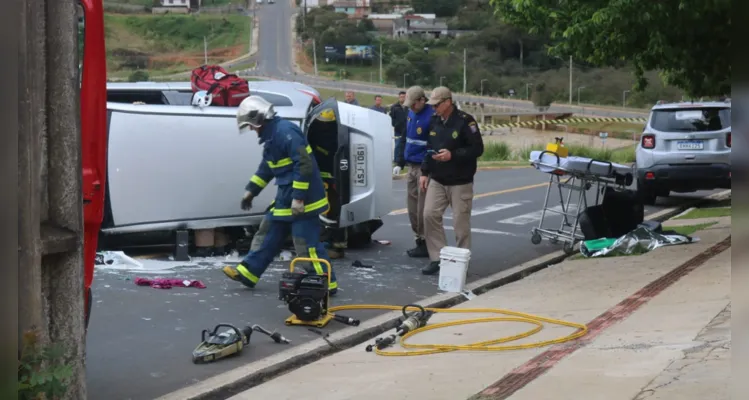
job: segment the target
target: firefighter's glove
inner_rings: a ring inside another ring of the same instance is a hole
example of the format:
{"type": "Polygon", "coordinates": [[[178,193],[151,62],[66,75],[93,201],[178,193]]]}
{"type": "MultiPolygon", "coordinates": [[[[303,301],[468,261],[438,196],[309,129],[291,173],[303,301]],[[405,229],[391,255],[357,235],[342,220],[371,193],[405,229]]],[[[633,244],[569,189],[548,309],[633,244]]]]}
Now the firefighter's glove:
{"type": "Polygon", "coordinates": [[[241,209],[246,211],[251,209],[252,207],[252,201],[253,197],[254,197],[252,193],[248,191],[246,191],[240,203],[241,209]]]}
{"type": "Polygon", "coordinates": [[[295,216],[300,215],[304,213],[304,202],[301,200],[294,199],[291,204],[292,214],[295,216]]]}

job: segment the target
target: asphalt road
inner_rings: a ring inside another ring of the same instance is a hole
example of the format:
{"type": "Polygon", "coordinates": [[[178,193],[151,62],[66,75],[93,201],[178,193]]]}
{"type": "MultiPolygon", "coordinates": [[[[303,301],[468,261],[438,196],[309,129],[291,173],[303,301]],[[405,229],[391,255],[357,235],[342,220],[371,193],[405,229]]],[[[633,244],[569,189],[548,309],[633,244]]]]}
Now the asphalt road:
{"type": "MultiPolygon", "coordinates": [[[[240,356],[205,365],[193,365],[190,353],[199,342],[201,332],[223,322],[239,325],[259,324],[271,330],[277,329],[296,345],[319,337],[305,328],[284,326],[283,322],[290,314],[284,304],[277,299],[277,280],[288,263],[274,262],[256,289],[250,290],[224,277],[219,268],[225,263],[219,259],[203,259],[188,265],[168,261],[142,260],[147,270],[135,271],[110,267],[97,268],[93,285],[94,303],[87,341],[87,369],[89,400],[152,399],[209,377],[286,349],[291,345],[276,344],[267,337],[255,334],[250,345],[240,356]],[[134,277],[163,277],[200,280],[208,286],[204,289],[184,288],[158,289],[134,285],[134,277]]],[[[530,244],[530,229],[538,223],[546,188],[534,186],[548,181],[548,176],[533,169],[481,171],[476,176],[475,193],[484,195],[474,201],[472,258],[468,278],[473,281],[562,248],[545,241],[538,245],[530,244]]],[[[396,212],[383,218],[384,226],[375,234],[374,239],[391,240],[391,245],[372,243],[371,248],[348,251],[345,258],[334,262],[341,287],[339,295],[333,299],[333,304],[406,304],[438,294],[437,276],[422,276],[419,270],[428,261],[409,259],[404,252],[414,244],[406,215],[398,211],[405,205],[405,181],[394,181],[392,209],[396,212]],[[354,259],[372,265],[372,269],[352,268],[354,259]]],[[[663,205],[677,203],[700,193],[664,199],[663,205]]],[[[363,319],[375,316],[378,312],[364,312],[352,315],[363,319]]],[[[343,326],[333,321],[325,330],[339,329],[343,326]]],[[[560,217],[553,217],[547,223],[558,225],[560,217]]],[[[661,207],[648,207],[646,213],[652,212],[661,207]]],[[[454,244],[452,235],[448,229],[448,238],[454,244]]]]}
{"type": "MultiPolygon", "coordinates": [[[[263,76],[268,78],[300,82],[314,87],[339,90],[352,90],[360,93],[379,94],[396,96],[402,88],[351,81],[337,81],[329,79],[296,73],[293,64],[293,50],[291,26],[291,18],[298,10],[292,6],[293,0],[281,0],[273,4],[264,4],[256,6],[259,26],[259,45],[257,57],[258,63],[253,75],[263,76]]],[[[637,110],[616,109],[612,107],[561,105],[556,104],[551,106],[548,112],[559,113],[573,113],[583,115],[606,117],[635,117],[639,118],[647,116],[647,111],[637,110]]],[[[456,100],[463,102],[482,102],[486,104],[522,110],[535,110],[533,104],[527,101],[470,95],[455,94],[456,100]]]]}

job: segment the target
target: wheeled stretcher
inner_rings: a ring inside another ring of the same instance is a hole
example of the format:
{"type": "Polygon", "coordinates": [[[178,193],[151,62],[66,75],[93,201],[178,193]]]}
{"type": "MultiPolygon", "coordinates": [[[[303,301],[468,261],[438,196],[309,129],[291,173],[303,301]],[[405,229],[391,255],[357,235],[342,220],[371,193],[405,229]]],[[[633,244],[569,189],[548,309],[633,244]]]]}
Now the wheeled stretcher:
{"type": "Polygon", "coordinates": [[[564,242],[564,251],[568,254],[572,254],[576,243],[585,238],[579,229],[580,215],[589,207],[586,192],[596,185],[596,191],[595,206],[600,203],[602,194],[606,187],[613,185],[620,186],[628,186],[632,184],[633,178],[633,168],[625,165],[582,157],[561,157],[553,151],[531,151],[530,160],[532,166],[541,171],[550,174],[549,185],[546,192],[540,221],[538,226],[533,228],[531,232],[531,240],[533,244],[539,244],[543,239],[547,239],[552,243],[564,242]],[[562,215],[562,221],[558,228],[549,228],[545,227],[547,213],[562,215]],[[556,186],[559,193],[559,205],[549,206],[552,186],[556,186]],[[577,203],[571,203],[573,192],[577,193],[577,203]]]}

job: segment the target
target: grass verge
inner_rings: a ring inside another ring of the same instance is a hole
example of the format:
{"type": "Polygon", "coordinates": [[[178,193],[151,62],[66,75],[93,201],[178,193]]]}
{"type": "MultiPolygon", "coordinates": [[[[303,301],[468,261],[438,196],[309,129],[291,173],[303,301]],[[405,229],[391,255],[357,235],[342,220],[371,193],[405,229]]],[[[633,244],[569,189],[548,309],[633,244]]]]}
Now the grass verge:
{"type": "Polygon", "coordinates": [[[709,222],[700,224],[683,226],[665,227],[664,226],[664,230],[676,232],[678,234],[686,236],[690,236],[696,232],[707,228],[717,223],[717,221],[712,221],[714,222],[709,222]]]}
{"type": "MultiPolygon", "coordinates": [[[[322,99],[333,97],[340,101],[343,101],[345,97],[345,91],[329,89],[316,88],[320,94],[322,99]]],[[[355,95],[356,97],[362,107],[371,107],[374,103],[374,99],[375,95],[367,93],[360,93],[355,95]]],[[[383,96],[383,106],[388,107],[397,101],[397,98],[392,96],[383,96]]]]}
{"type": "Polygon", "coordinates": [[[706,208],[698,208],[691,211],[686,214],[673,219],[680,219],[678,220],[689,219],[712,218],[731,216],[732,207],[708,207],[706,208]]]}
{"type": "MultiPolygon", "coordinates": [[[[629,146],[618,149],[601,148],[577,145],[567,145],[570,156],[584,157],[602,161],[609,161],[621,164],[632,164],[635,160],[635,146],[629,146]]],[[[501,141],[484,142],[485,149],[483,154],[479,161],[489,162],[504,161],[525,161],[529,160],[531,151],[539,151],[544,149],[544,145],[538,145],[528,146],[518,149],[514,149],[506,143],[501,141]]]]}

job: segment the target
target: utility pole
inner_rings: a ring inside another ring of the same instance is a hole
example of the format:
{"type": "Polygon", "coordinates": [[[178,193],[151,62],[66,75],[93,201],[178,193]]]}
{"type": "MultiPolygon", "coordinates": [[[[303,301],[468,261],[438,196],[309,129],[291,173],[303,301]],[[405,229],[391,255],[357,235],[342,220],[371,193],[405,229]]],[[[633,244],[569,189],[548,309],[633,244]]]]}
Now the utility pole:
{"type": "Polygon", "coordinates": [[[313,38],[313,53],[314,71],[316,77],[318,74],[317,60],[316,53],[316,42],[313,38]]]}
{"type": "Polygon", "coordinates": [[[573,93],[572,95],[573,87],[573,77],[572,73],[573,67],[573,60],[572,56],[570,56],[569,65],[569,102],[570,106],[572,103],[573,93]]]}
{"type": "Polygon", "coordinates": [[[206,65],[208,64],[207,57],[207,40],[205,36],[204,37],[204,65],[206,65]]]}
{"type": "Polygon", "coordinates": [[[252,17],[250,23],[249,42],[248,49],[248,55],[252,54],[253,37],[253,33],[255,21],[255,12],[256,10],[253,2],[252,9],[252,13],[253,11],[252,17]]]}
{"type": "Polygon", "coordinates": [[[520,51],[520,56],[519,58],[521,66],[521,71],[525,70],[524,69],[524,50],[523,43],[522,39],[519,39],[520,51]]]}
{"type": "Polygon", "coordinates": [[[467,93],[467,77],[466,70],[467,60],[466,55],[467,53],[465,48],[464,47],[463,67],[463,93],[467,93]]]}
{"type": "Polygon", "coordinates": [[[380,43],[379,48],[379,83],[381,84],[383,83],[382,70],[383,55],[382,50],[382,43],[380,43]]]}

